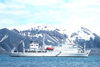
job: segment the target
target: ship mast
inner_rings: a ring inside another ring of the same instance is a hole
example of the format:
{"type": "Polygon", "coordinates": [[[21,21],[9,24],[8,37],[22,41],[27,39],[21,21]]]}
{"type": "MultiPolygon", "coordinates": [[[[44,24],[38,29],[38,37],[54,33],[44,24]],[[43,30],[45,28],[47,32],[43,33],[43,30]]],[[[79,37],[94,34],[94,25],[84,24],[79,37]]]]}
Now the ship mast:
{"type": "Polygon", "coordinates": [[[25,51],[25,45],[23,40],[20,42],[22,42],[23,50],[24,53],[25,51]]]}
{"type": "Polygon", "coordinates": [[[86,49],[86,44],[84,44],[84,53],[86,49]]]}
{"type": "Polygon", "coordinates": [[[43,34],[43,47],[45,50],[45,34],[43,34]]]}

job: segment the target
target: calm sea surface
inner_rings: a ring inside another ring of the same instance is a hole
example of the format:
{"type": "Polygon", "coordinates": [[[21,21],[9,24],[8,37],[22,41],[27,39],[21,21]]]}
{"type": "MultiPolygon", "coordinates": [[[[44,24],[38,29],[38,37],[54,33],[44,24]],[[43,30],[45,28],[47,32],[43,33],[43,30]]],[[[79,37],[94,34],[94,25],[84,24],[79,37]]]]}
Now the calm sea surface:
{"type": "Polygon", "coordinates": [[[8,56],[0,55],[0,67],[100,67],[100,56],[96,56],[82,57],[12,57],[8,56]]]}

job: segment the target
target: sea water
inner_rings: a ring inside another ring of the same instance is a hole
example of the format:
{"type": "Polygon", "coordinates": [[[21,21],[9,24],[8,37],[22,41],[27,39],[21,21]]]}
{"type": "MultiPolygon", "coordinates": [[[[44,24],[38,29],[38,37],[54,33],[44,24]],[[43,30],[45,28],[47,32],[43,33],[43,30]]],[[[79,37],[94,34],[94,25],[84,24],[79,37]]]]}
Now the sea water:
{"type": "Polygon", "coordinates": [[[0,55],[0,67],[100,67],[100,56],[96,56],[82,57],[13,57],[2,55],[0,55]]]}

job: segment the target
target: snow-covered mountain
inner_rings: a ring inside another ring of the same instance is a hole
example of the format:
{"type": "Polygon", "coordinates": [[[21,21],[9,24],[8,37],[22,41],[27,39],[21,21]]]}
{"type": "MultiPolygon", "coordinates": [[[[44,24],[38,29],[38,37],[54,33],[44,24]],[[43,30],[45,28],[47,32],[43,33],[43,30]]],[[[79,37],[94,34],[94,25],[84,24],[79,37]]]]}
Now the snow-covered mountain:
{"type": "Polygon", "coordinates": [[[20,31],[20,35],[25,36],[23,37],[28,37],[32,40],[35,41],[39,41],[41,46],[43,41],[44,35],[45,37],[45,43],[48,45],[57,45],[61,43],[64,43],[67,37],[67,35],[63,33],[63,34],[59,32],[60,30],[55,28],[54,30],[54,28],[50,29],[50,28],[46,26],[42,27],[39,26],[37,27],[26,30],[22,31],[20,31]],[[52,31],[52,29],[53,29],[53,30],[52,31]]]}
{"type": "Polygon", "coordinates": [[[90,40],[90,38],[94,39],[95,37],[93,33],[89,30],[87,28],[81,27],[82,28],[78,31],[71,34],[71,36],[70,36],[73,41],[76,40],[77,37],[79,39],[90,40]]]}
{"type": "Polygon", "coordinates": [[[89,43],[92,39],[94,42],[95,37],[94,33],[93,33],[89,30],[87,28],[81,27],[80,30],[77,31],[72,33],[69,37],[72,42],[76,44],[82,45],[86,44],[87,46],[91,47],[91,44],[87,44],[88,41],[89,43]]]}
{"type": "Polygon", "coordinates": [[[77,44],[83,46],[85,43],[86,45],[86,47],[89,48],[100,48],[100,37],[94,33],[89,30],[89,29],[82,27],[78,30],[74,32],[69,33],[69,31],[67,31],[71,29],[66,29],[52,27],[50,26],[45,25],[43,26],[37,26],[29,28],[22,30],[12,29],[14,30],[9,29],[11,30],[4,28],[5,29],[0,29],[0,49],[3,53],[4,50],[4,52],[8,52],[15,47],[17,48],[15,49],[20,49],[17,47],[21,46],[19,45],[21,40],[24,40],[25,42],[25,47],[27,48],[29,47],[28,43],[29,45],[30,41],[38,41],[40,46],[44,45],[43,44],[43,39],[46,39],[44,40],[47,45],[53,45],[55,46],[60,45],[66,42],[69,44],[69,43],[73,44],[77,44]]]}

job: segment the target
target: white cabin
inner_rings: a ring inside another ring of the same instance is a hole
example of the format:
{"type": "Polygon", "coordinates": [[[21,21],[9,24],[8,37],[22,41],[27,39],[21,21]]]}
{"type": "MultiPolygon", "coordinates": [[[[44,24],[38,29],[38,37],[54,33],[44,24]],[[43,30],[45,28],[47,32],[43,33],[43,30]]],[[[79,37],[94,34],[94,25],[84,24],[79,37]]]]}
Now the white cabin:
{"type": "Polygon", "coordinates": [[[29,49],[31,50],[35,50],[39,48],[39,43],[37,42],[31,42],[30,45],[29,49]]]}

